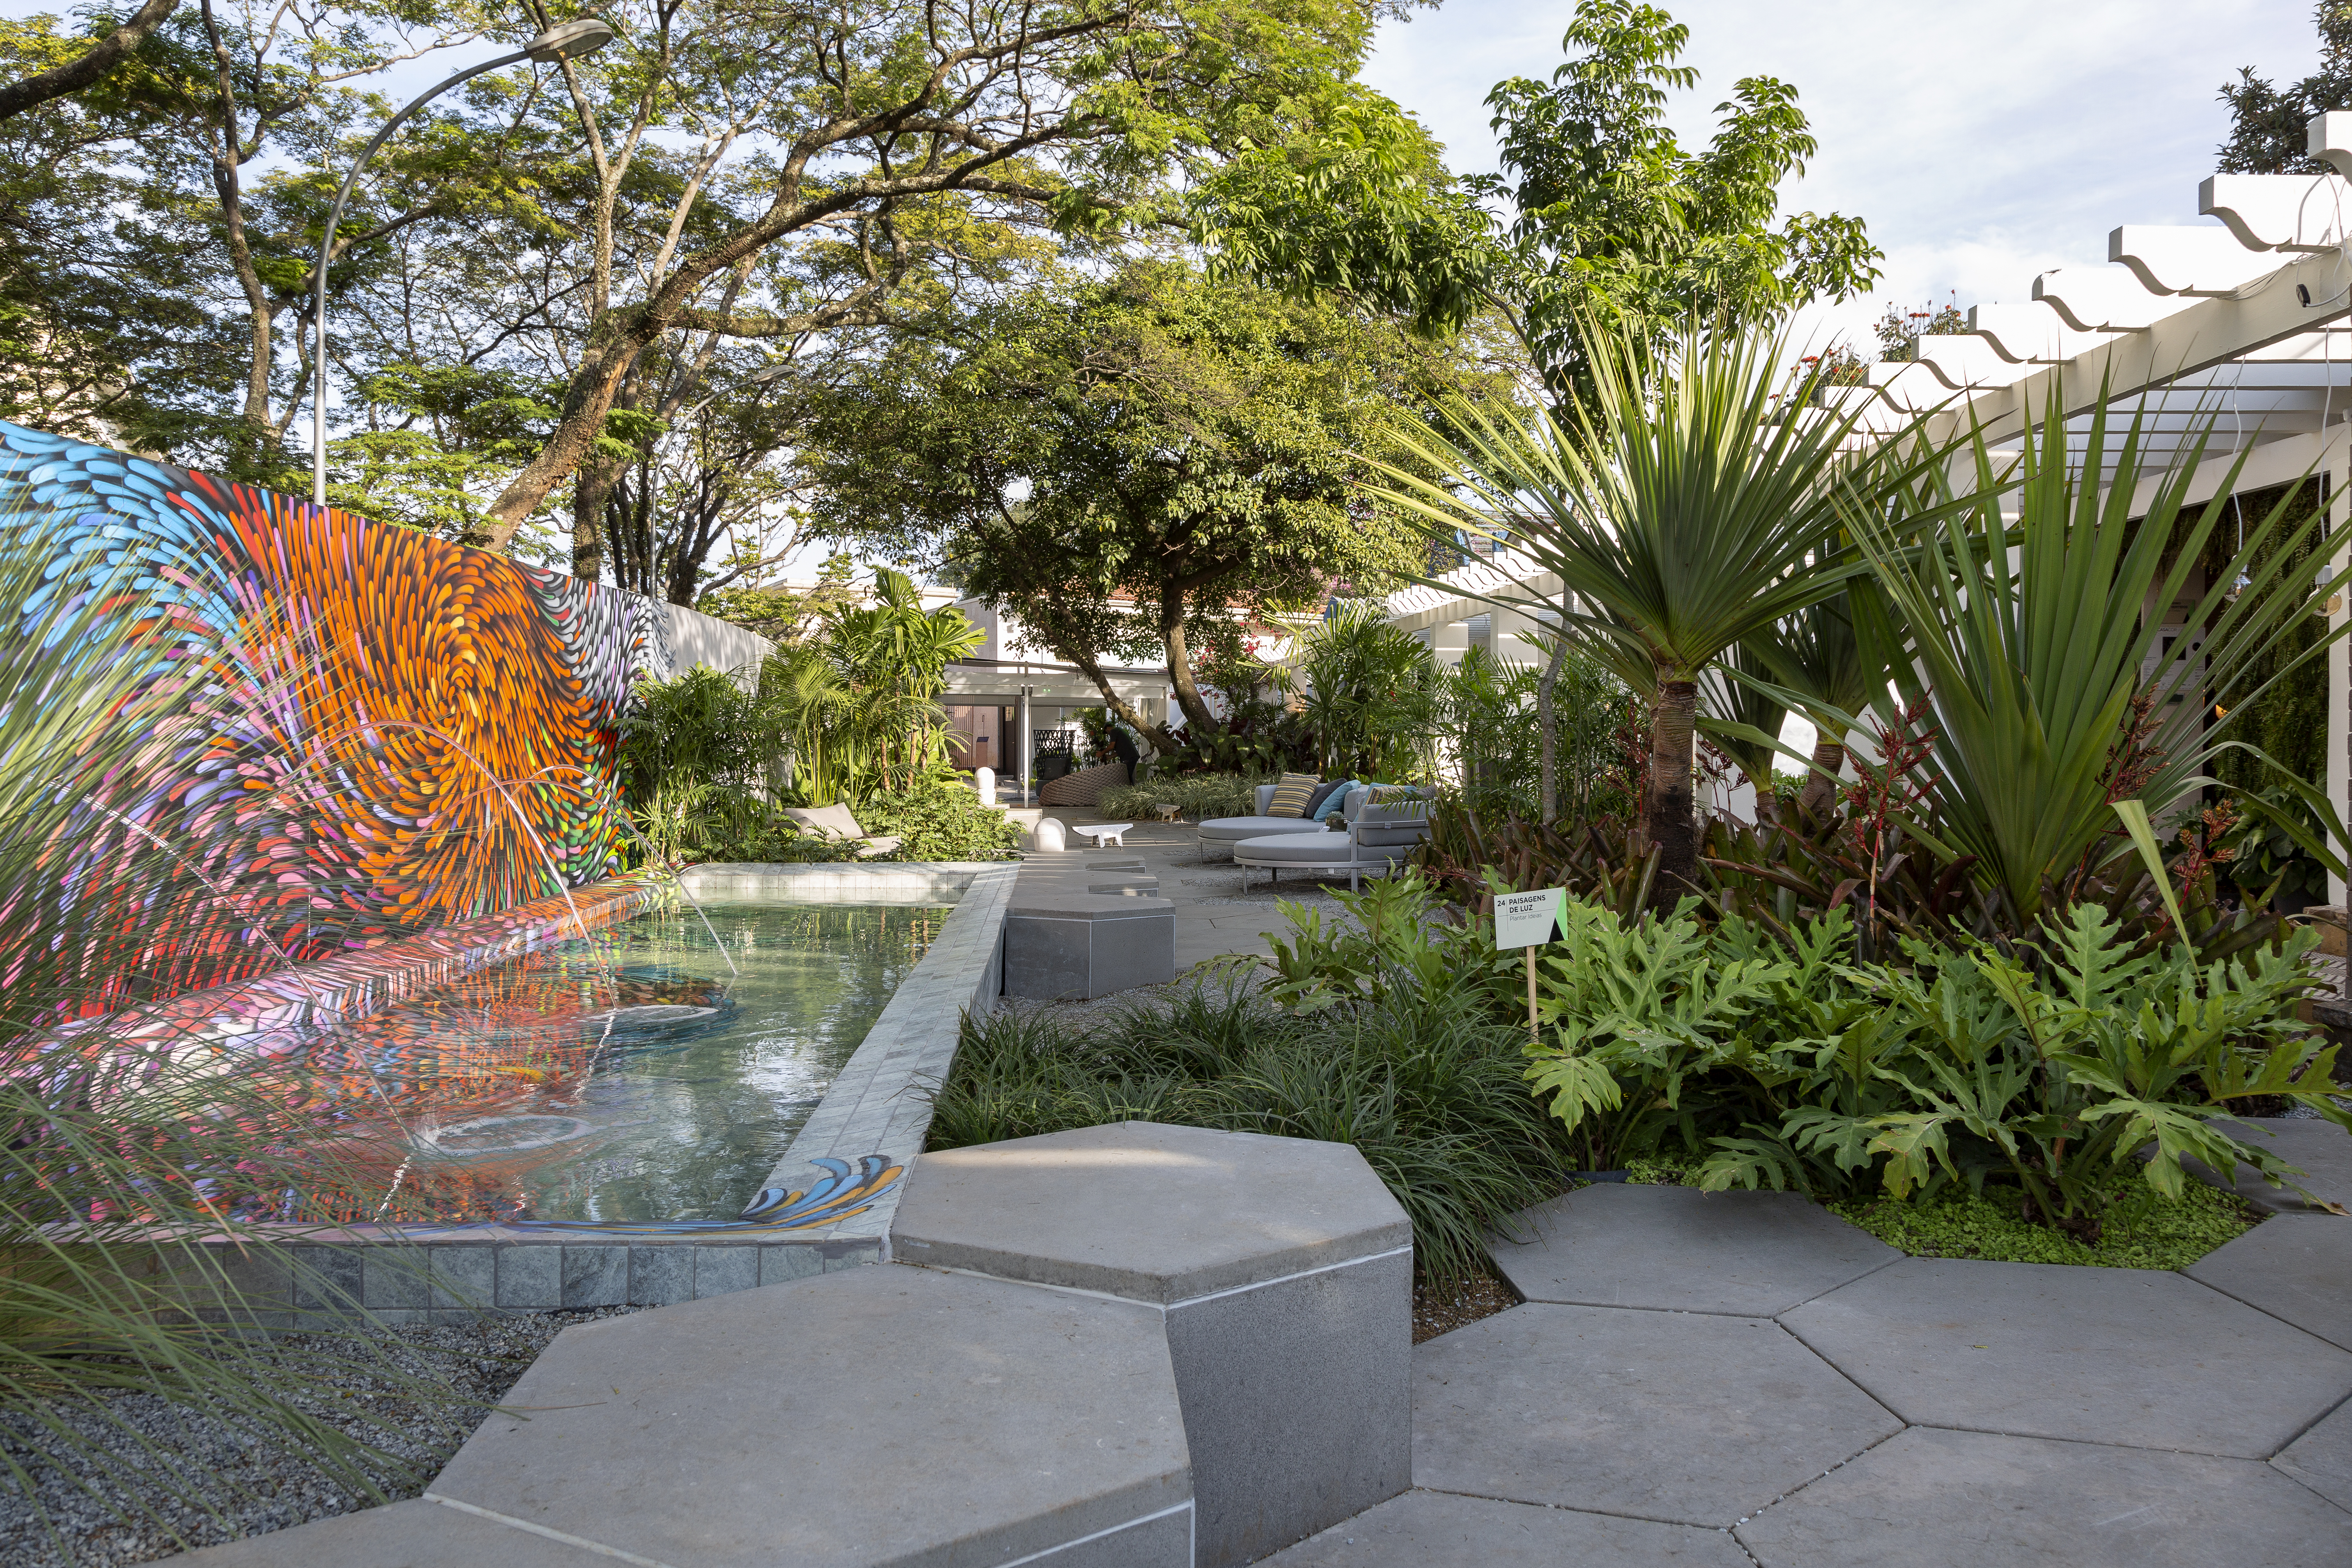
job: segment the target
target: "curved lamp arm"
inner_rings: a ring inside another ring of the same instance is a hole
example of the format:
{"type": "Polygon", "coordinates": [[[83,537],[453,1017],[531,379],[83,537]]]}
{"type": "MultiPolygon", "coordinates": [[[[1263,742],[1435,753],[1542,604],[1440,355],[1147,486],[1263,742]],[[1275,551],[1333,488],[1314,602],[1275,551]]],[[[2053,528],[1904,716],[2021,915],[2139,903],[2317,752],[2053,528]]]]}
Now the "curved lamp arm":
{"type": "Polygon", "coordinates": [[[549,30],[521,48],[452,75],[395,113],[366,145],[339,189],[323,230],[314,273],[313,469],[313,502],[323,508],[326,503],[326,302],[328,267],[341,216],[360,175],[375,153],[401,125],[441,94],[478,76],[528,59],[545,61],[590,54],[613,38],[609,26],[593,19],[583,19],[549,30]]]}

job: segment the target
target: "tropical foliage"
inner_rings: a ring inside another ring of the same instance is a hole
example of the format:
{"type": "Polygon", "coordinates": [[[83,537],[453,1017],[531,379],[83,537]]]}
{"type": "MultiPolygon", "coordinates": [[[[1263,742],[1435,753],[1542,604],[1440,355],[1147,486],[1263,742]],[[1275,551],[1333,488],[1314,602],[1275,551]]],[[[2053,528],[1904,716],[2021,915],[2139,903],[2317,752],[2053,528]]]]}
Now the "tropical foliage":
{"type": "Polygon", "coordinates": [[[824,604],[803,639],[787,643],[745,679],[698,667],[669,679],[643,681],[623,742],[624,770],[635,820],[649,850],[662,857],[774,862],[839,858],[844,847],[799,835],[782,807],[848,803],[870,834],[901,836],[900,859],[961,859],[1001,856],[1017,838],[1003,815],[984,810],[949,768],[943,693],[947,664],[976,648],[982,635],[952,605],[927,611],[910,578],[887,568],[877,573],[869,604],[845,595],[824,604]]]}

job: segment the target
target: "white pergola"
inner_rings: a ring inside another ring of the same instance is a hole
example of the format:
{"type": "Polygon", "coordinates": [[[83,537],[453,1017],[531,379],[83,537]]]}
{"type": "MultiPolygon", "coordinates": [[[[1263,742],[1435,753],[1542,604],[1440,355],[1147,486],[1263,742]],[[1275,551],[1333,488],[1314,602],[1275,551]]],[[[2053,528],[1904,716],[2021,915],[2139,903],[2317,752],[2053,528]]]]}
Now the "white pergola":
{"type": "MultiPolygon", "coordinates": [[[[2352,467],[2352,112],[2326,112],[2309,121],[2309,149],[2333,170],[2322,175],[2210,175],[2198,188],[2199,222],[2114,228],[2105,267],[2050,270],[2034,279],[2027,301],[1975,305],[1964,333],[1917,338],[1916,360],[1870,363],[1865,384],[1835,389],[1827,397],[1866,435],[1890,435],[1923,421],[1929,437],[1948,439],[1979,425],[1997,448],[2014,447],[2056,398],[2070,428],[2082,428],[2104,401],[2111,426],[2140,414],[2148,456],[2160,464],[2179,451],[2186,435],[2216,422],[2190,500],[2210,499],[2239,452],[2245,456],[2235,487],[2241,494],[2314,475],[2330,498],[2330,573],[2344,573],[2342,501],[2352,467]]],[[[1390,619],[1413,631],[1442,626],[1487,608],[1484,595],[1557,599],[1558,581],[1507,550],[1446,574],[1444,587],[1413,586],[1390,596],[1390,619]]],[[[2347,796],[2347,651],[2340,641],[2328,652],[2328,793],[2341,806],[2347,796]]],[[[2347,612],[2341,595],[2330,602],[2333,625],[2347,612]]]]}

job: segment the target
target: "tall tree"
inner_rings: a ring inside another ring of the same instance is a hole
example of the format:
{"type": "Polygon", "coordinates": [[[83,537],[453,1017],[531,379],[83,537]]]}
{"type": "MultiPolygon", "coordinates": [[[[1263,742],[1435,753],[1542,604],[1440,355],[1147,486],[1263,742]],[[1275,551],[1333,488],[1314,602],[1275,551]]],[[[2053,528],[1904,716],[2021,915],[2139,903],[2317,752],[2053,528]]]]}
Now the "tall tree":
{"type": "Polygon", "coordinates": [[[590,146],[600,195],[626,181],[625,163],[658,126],[695,116],[701,132],[692,202],[681,207],[677,233],[626,282],[599,261],[588,292],[589,322],[550,439],[493,504],[492,542],[499,543],[562,482],[585,468],[591,493],[604,479],[599,442],[635,360],[666,334],[681,329],[740,339],[786,340],[825,327],[877,321],[908,258],[889,226],[901,205],[950,192],[1071,227],[1108,223],[1173,166],[1199,166],[1244,138],[1279,132],[1292,104],[1319,100],[1354,69],[1368,42],[1375,7],[1357,0],[1111,0],[1064,9],[943,9],[903,0],[866,0],[822,13],[748,0],[651,0],[661,24],[626,27],[614,49],[564,68],[590,146]],[[869,264],[856,285],[831,297],[743,302],[741,280],[771,248],[815,234],[853,241],[869,264]]]}
{"type": "Polygon", "coordinates": [[[10,118],[54,100],[93,87],[133,51],[175,9],[179,0],[145,0],[131,15],[49,67],[21,75],[0,87],[0,120],[10,118]]]}
{"type": "Polygon", "coordinates": [[[2280,88],[2248,66],[2241,68],[2239,81],[2221,88],[2220,96],[2231,110],[2231,134],[2220,149],[2217,167],[2223,173],[2324,174],[2329,166],[2307,153],[2306,126],[2312,115],[2352,107],[2352,4],[2345,0],[2321,0],[2314,11],[2321,54],[2320,69],[2301,80],[2280,88]]]}
{"type": "Polygon", "coordinates": [[[1354,490],[1361,450],[1377,448],[1394,404],[1425,403],[1467,366],[1465,342],[1439,347],[1326,305],[1285,300],[1246,286],[1211,284],[1181,265],[1137,261],[1103,280],[1075,279],[968,314],[949,342],[908,339],[873,374],[845,387],[812,422],[807,461],[818,528],[953,569],[969,592],[1018,616],[1030,632],[1091,679],[1123,721],[1171,750],[1174,736],[1120,698],[1105,669],[1113,656],[1162,660],[1185,723],[1197,739],[1220,731],[1199,675],[1202,659],[1256,618],[1320,605],[1339,582],[1367,585],[1410,572],[1426,552],[1416,531],[1354,490]]]}
{"type": "Polygon", "coordinates": [[[1763,75],[1738,79],[1707,146],[1685,149],[1665,118],[1672,93],[1696,88],[1698,73],[1679,63],[1689,32],[1661,8],[1630,0],[1581,0],[1562,43],[1569,57],[1546,82],[1520,77],[1497,83],[1486,97],[1503,171],[1458,180],[1447,174],[1427,132],[1391,104],[1360,93],[1286,142],[1251,153],[1202,183],[1191,208],[1197,231],[1234,269],[1292,291],[1341,290],[1368,297],[1441,329],[1487,305],[1507,311],[1558,396],[1590,386],[1583,327],[1637,331],[1662,343],[1690,321],[1736,323],[1769,317],[1814,299],[1845,299],[1874,281],[1879,255],[1859,220],[1837,214],[1780,213],[1780,189],[1817,151],[1794,86],[1763,75]]]}

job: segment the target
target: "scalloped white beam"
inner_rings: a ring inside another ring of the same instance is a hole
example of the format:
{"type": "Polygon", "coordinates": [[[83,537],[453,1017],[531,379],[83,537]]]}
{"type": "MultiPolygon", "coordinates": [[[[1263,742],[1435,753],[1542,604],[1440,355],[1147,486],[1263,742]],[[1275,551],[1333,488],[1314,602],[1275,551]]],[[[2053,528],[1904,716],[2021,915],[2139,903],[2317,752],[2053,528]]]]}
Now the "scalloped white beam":
{"type": "Polygon", "coordinates": [[[2081,331],[2119,333],[2143,331],[2173,308],[2165,297],[2150,293],[2128,269],[2113,267],[2094,268],[2056,268],[2037,276],[2033,287],[2033,299],[2050,304],[2068,324],[2081,331]]]}
{"type": "Polygon", "coordinates": [[[2127,267],[2143,287],[2156,294],[2210,297],[2231,293],[2253,279],[2274,268],[2278,259],[2273,253],[2248,248],[2227,226],[2126,226],[2115,228],[2109,235],[2107,261],[2127,267]]]}
{"type": "Polygon", "coordinates": [[[2059,363],[2111,339],[2113,334],[2083,332],[2068,325],[2049,303],[2034,300],[2021,304],[1989,303],[1971,307],[1967,317],[1970,331],[1987,341],[2002,358],[2022,364],[2059,363]]]}
{"type": "Polygon", "coordinates": [[[2221,218],[2243,246],[2297,252],[2334,248],[2352,228],[2352,187],[2336,175],[2267,175],[2216,174],[2201,183],[2199,193],[2200,215],[2221,218]]]}

